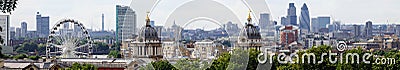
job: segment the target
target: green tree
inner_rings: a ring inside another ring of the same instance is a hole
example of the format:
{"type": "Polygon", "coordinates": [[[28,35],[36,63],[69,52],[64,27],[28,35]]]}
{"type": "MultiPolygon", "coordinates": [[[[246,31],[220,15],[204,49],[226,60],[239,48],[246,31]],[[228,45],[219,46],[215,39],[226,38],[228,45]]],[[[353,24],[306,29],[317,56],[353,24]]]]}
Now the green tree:
{"type": "Polygon", "coordinates": [[[226,70],[229,64],[230,58],[231,57],[230,53],[226,52],[224,54],[223,52],[220,56],[219,55],[217,59],[213,60],[213,62],[211,66],[206,70],[226,70]]]}
{"type": "Polygon", "coordinates": [[[258,60],[257,56],[258,58],[258,56],[261,52],[261,51],[254,49],[250,49],[249,56],[249,62],[248,60],[247,70],[256,70],[259,63],[258,60]]]}
{"type": "Polygon", "coordinates": [[[97,70],[97,67],[91,64],[85,64],[73,63],[71,67],[64,69],[67,70],[97,70]]]}
{"type": "Polygon", "coordinates": [[[276,58],[277,55],[274,56],[274,62],[273,67],[276,67],[277,70],[305,70],[309,69],[324,70],[331,70],[336,69],[336,64],[333,64],[329,62],[328,56],[325,56],[321,58],[323,52],[324,53],[329,53],[331,50],[332,49],[331,46],[323,45],[319,46],[315,46],[311,48],[304,51],[300,51],[295,54],[298,54],[298,56],[296,60],[296,56],[293,60],[297,63],[290,63],[282,64],[278,63],[276,58]],[[312,57],[310,63],[308,63],[308,59],[311,59],[309,58],[302,58],[302,54],[303,55],[305,55],[305,53],[311,53],[315,54],[315,61],[316,59],[315,64],[312,57]],[[323,62],[322,63],[318,63],[322,58],[323,60],[323,62]],[[302,62],[302,59],[304,59],[305,60],[303,64],[302,62]],[[295,61],[299,61],[297,62],[295,61]]]}
{"type": "MultiPolygon", "coordinates": [[[[357,49],[346,50],[343,54],[342,56],[343,58],[343,63],[339,63],[338,61],[336,68],[337,66],[337,70],[347,69],[354,70],[361,70],[359,69],[366,70],[371,70],[372,68],[372,64],[367,64],[362,61],[363,60],[362,57],[364,54],[369,53],[371,52],[369,52],[363,51],[362,48],[358,47],[357,49]],[[360,57],[359,58],[355,58],[354,59],[354,60],[353,59],[353,57],[348,57],[345,55],[347,54],[351,54],[349,53],[354,53],[359,54],[360,57]],[[358,60],[361,63],[351,63],[350,61],[355,61],[356,62],[357,60],[357,59],[360,59],[358,60]],[[349,62],[350,63],[346,63],[347,57],[348,58],[349,62]]],[[[370,59],[366,59],[369,61],[374,62],[372,61],[371,61],[373,56],[371,56],[370,59]]]]}
{"type": "MultiPolygon", "coordinates": [[[[382,59],[383,58],[393,58],[395,59],[394,63],[395,62],[394,64],[374,64],[372,65],[372,69],[377,70],[395,70],[400,68],[400,59],[399,61],[400,57],[400,52],[397,50],[390,50],[392,51],[384,52],[383,53],[379,55],[379,54],[376,56],[381,56],[378,58],[382,59]]],[[[375,62],[375,60],[379,57],[376,57],[370,62],[375,62]]],[[[380,51],[375,51],[374,53],[380,53],[380,51]]],[[[387,60],[386,60],[386,63],[391,62],[387,60]]],[[[377,62],[381,62],[383,61],[379,61],[377,62]]],[[[373,54],[375,55],[377,54],[373,54]]]]}
{"type": "Polygon", "coordinates": [[[16,7],[17,3],[18,0],[0,0],[0,8],[1,12],[6,13],[10,13],[11,15],[11,11],[14,11],[16,7]]]}
{"type": "Polygon", "coordinates": [[[155,70],[178,70],[176,68],[167,61],[165,60],[160,60],[162,61],[151,62],[151,63],[155,70]]]}
{"type": "Polygon", "coordinates": [[[20,54],[13,57],[15,59],[20,59],[27,58],[27,55],[25,54],[20,54]]]}
{"type": "Polygon", "coordinates": [[[93,45],[94,43],[94,47],[97,51],[104,52],[108,51],[110,49],[108,45],[106,43],[100,42],[94,42],[93,45]]]}
{"type": "Polygon", "coordinates": [[[21,46],[16,49],[17,52],[20,53],[34,52],[36,52],[34,51],[38,49],[38,44],[37,44],[32,41],[30,42],[26,42],[21,45],[21,46]]]}
{"type": "Polygon", "coordinates": [[[28,58],[32,60],[37,60],[41,57],[39,56],[29,56],[28,58]]]}
{"type": "Polygon", "coordinates": [[[119,51],[113,50],[109,52],[108,57],[109,58],[121,58],[121,53],[120,55],[119,51]]]}
{"type": "Polygon", "coordinates": [[[179,60],[175,63],[177,64],[174,64],[175,67],[180,70],[201,70],[208,69],[205,67],[208,67],[208,63],[204,61],[203,62],[199,60],[194,60],[183,59],[179,60]]]}

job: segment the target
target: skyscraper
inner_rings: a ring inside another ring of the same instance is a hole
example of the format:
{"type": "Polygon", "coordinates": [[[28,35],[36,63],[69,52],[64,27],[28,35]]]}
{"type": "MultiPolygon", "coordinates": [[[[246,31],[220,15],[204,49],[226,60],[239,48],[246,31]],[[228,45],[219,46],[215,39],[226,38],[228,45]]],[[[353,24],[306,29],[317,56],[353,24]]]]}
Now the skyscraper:
{"type": "Polygon", "coordinates": [[[354,33],[353,31],[354,35],[354,38],[357,38],[361,36],[361,26],[359,25],[353,25],[354,29],[354,33]]]}
{"type": "Polygon", "coordinates": [[[335,29],[333,30],[338,31],[341,29],[341,22],[339,21],[334,21],[332,22],[335,27],[335,29]]]}
{"type": "Polygon", "coordinates": [[[310,30],[310,19],[309,15],[310,17],[307,5],[304,3],[301,9],[300,19],[299,24],[301,26],[299,26],[302,32],[304,31],[309,32],[310,30]]]}
{"type": "Polygon", "coordinates": [[[261,13],[260,16],[259,22],[259,26],[261,29],[261,35],[264,36],[274,36],[274,30],[275,32],[274,26],[274,25],[275,24],[271,23],[270,18],[270,14],[266,13],[261,13]]]}
{"type": "Polygon", "coordinates": [[[21,37],[26,37],[27,31],[27,23],[26,22],[22,22],[21,25],[21,37]]]}
{"type": "Polygon", "coordinates": [[[400,37],[400,25],[396,25],[395,32],[396,35],[400,37]]]}
{"type": "Polygon", "coordinates": [[[102,30],[104,33],[104,14],[102,14],[102,30]]]}
{"type": "Polygon", "coordinates": [[[311,18],[311,32],[317,32],[318,30],[318,18],[311,18]]]}
{"type": "Polygon", "coordinates": [[[294,3],[289,3],[289,8],[287,12],[288,12],[287,16],[289,24],[292,25],[297,25],[297,21],[296,8],[294,5],[294,3]]]}
{"type": "Polygon", "coordinates": [[[15,34],[14,38],[18,38],[21,37],[21,28],[15,28],[15,34]]]}
{"type": "Polygon", "coordinates": [[[46,17],[42,16],[39,12],[37,12],[36,19],[36,28],[38,36],[42,38],[46,38],[49,34],[49,18],[47,15],[46,17]]]}
{"type": "Polygon", "coordinates": [[[286,26],[284,25],[289,25],[288,21],[287,23],[287,18],[285,17],[281,17],[281,25],[286,26]]]}
{"type": "Polygon", "coordinates": [[[116,8],[116,16],[117,14],[116,21],[116,30],[117,28],[116,33],[117,35],[116,36],[118,41],[122,41],[130,39],[133,39],[133,36],[136,35],[137,35],[136,32],[137,31],[136,28],[136,15],[135,11],[132,10],[129,6],[125,6],[117,5],[116,8]]]}
{"type": "Polygon", "coordinates": [[[312,22],[313,30],[314,32],[318,32],[321,28],[327,28],[327,25],[331,24],[330,23],[330,17],[328,16],[319,16],[321,17],[313,18],[312,17],[312,22]]]}
{"type": "Polygon", "coordinates": [[[372,26],[372,21],[367,21],[365,25],[364,32],[364,37],[368,38],[372,37],[372,29],[373,31],[372,26]]]}

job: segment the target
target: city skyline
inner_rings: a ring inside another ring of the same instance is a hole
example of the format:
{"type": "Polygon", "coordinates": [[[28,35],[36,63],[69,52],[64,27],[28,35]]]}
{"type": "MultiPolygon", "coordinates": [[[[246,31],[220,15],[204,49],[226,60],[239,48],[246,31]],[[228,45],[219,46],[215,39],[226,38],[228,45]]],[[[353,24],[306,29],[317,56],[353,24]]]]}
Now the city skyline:
{"type": "MultiPolygon", "coordinates": [[[[53,1],[49,0],[29,1],[25,0],[19,2],[18,8],[10,15],[10,22],[11,27],[20,27],[19,23],[23,22],[27,22],[28,26],[28,30],[35,30],[36,22],[34,18],[36,13],[37,12],[41,12],[45,16],[50,16],[50,27],[54,25],[58,21],[67,18],[71,18],[79,20],[85,24],[89,28],[96,30],[101,30],[101,14],[104,13],[105,15],[105,30],[109,30],[111,29],[115,31],[115,5],[125,5],[129,6],[133,0],[115,1],[80,1],[76,0],[66,1],[53,1]],[[84,9],[92,9],[85,12],[76,12],[84,9]],[[82,7],[78,5],[92,5],[89,7],[82,7]],[[62,6],[65,5],[69,5],[68,2],[75,6],[62,6]],[[107,8],[112,9],[114,10],[107,10],[107,8]],[[45,5],[39,3],[47,3],[45,5]],[[60,4],[65,2],[66,4],[60,4]],[[53,6],[47,6],[51,4],[53,6]],[[63,14],[58,14],[61,12],[63,14]]],[[[395,0],[377,1],[364,1],[360,0],[346,1],[341,0],[319,1],[315,0],[311,1],[299,0],[294,1],[292,0],[266,0],[270,11],[271,16],[271,20],[275,20],[279,22],[279,17],[284,16],[288,8],[287,3],[295,3],[296,8],[298,8],[296,11],[296,15],[300,15],[300,9],[303,3],[306,3],[309,7],[310,13],[310,17],[315,17],[321,15],[331,15],[332,21],[337,20],[341,21],[343,23],[352,23],[361,24],[368,20],[372,20],[373,24],[380,23],[399,23],[400,20],[394,20],[400,18],[400,17],[394,15],[398,14],[399,10],[394,9],[400,7],[393,3],[399,3],[395,0]],[[367,3],[375,3],[374,5],[370,5],[367,3]],[[357,4],[361,2],[366,2],[362,4],[357,4]],[[384,6],[386,8],[380,8],[384,6]]],[[[144,22],[140,22],[143,17],[139,16],[145,14],[138,14],[138,27],[142,26],[144,22]]],[[[156,26],[160,24],[156,19],[156,26]]],[[[235,23],[242,23],[240,22],[232,22],[235,23]]],[[[225,21],[221,23],[226,23],[225,21]]]]}

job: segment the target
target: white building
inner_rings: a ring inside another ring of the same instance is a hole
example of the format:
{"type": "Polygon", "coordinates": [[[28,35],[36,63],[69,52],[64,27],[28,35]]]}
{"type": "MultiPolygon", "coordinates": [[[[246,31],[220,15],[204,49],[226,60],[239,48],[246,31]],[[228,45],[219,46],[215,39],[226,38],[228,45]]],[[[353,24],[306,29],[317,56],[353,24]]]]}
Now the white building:
{"type": "Polygon", "coordinates": [[[13,48],[8,46],[10,38],[8,37],[10,37],[9,34],[10,30],[9,29],[9,22],[10,24],[9,19],[10,21],[9,15],[0,15],[0,35],[1,37],[0,38],[2,39],[1,41],[3,42],[0,42],[2,46],[3,49],[1,50],[3,54],[4,53],[10,53],[14,52],[12,50],[13,48]]]}
{"type": "Polygon", "coordinates": [[[201,60],[205,60],[212,59],[216,57],[216,50],[217,52],[216,47],[213,42],[214,41],[203,41],[201,42],[195,42],[195,48],[191,55],[191,58],[199,58],[201,60]]]}
{"type": "Polygon", "coordinates": [[[177,43],[175,43],[171,41],[172,42],[163,42],[162,44],[163,48],[163,52],[164,58],[173,58],[177,56],[178,56],[176,51],[178,46],[175,44],[177,43]]]}
{"type": "Polygon", "coordinates": [[[8,34],[10,30],[9,29],[9,22],[10,24],[9,19],[9,15],[0,15],[0,35],[3,40],[2,45],[4,46],[8,46],[9,36],[9,34],[8,34]]]}

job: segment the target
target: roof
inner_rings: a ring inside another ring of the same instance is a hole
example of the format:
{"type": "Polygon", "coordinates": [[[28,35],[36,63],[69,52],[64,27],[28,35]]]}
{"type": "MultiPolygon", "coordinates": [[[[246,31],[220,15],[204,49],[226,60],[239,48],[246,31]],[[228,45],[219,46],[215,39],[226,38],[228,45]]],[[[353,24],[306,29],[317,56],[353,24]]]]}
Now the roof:
{"type": "Polygon", "coordinates": [[[16,69],[20,68],[24,68],[32,64],[40,68],[46,68],[44,69],[52,67],[54,64],[54,63],[47,62],[39,63],[27,63],[21,62],[23,63],[19,62],[12,62],[8,63],[4,63],[4,67],[9,68],[16,68],[16,69]]]}

